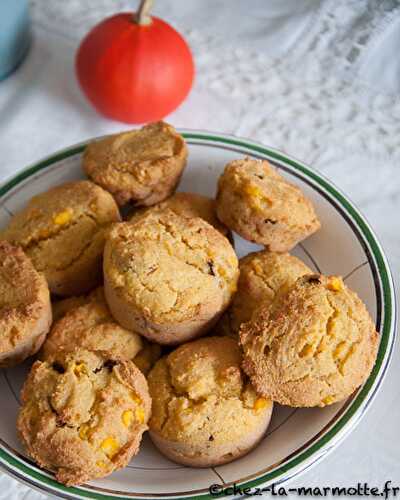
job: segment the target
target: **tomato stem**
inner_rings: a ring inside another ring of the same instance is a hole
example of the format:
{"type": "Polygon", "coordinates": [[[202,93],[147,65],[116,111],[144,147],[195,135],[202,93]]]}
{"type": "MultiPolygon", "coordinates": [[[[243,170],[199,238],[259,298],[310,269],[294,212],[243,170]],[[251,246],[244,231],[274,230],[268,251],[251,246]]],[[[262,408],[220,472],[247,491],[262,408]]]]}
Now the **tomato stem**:
{"type": "Polygon", "coordinates": [[[141,0],[138,10],[134,16],[134,20],[137,24],[142,25],[148,25],[152,23],[151,18],[149,14],[150,10],[151,9],[153,4],[153,0],[141,0]]]}

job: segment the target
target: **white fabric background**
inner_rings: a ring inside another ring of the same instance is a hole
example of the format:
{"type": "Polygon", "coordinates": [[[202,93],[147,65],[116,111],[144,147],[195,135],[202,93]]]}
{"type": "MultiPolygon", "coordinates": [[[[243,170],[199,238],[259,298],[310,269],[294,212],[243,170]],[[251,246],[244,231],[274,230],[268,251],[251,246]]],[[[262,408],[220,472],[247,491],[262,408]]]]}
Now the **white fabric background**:
{"type": "MultiPolygon", "coordinates": [[[[197,69],[196,81],[189,99],[167,119],[176,126],[220,131],[249,137],[283,150],[321,170],[355,201],[370,221],[386,249],[397,283],[400,265],[400,58],[400,6],[395,0],[254,0],[250,2],[226,0],[156,0],[154,14],[166,19],[186,36],[193,50],[197,69]]],[[[33,0],[34,42],[27,60],[13,76],[0,84],[0,182],[26,165],[61,148],[91,137],[120,130],[125,126],[99,117],[81,95],[74,77],[73,66],[74,54],[80,39],[90,27],[106,15],[122,10],[133,10],[135,1],[111,0],[33,0]]],[[[293,486],[351,486],[358,482],[367,482],[372,486],[381,486],[388,479],[400,485],[399,423],[400,419],[400,356],[397,348],[386,381],[372,408],[359,426],[343,444],[315,468],[293,481],[293,486]]],[[[33,500],[46,498],[0,474],[0,499],[33,500]]]]}

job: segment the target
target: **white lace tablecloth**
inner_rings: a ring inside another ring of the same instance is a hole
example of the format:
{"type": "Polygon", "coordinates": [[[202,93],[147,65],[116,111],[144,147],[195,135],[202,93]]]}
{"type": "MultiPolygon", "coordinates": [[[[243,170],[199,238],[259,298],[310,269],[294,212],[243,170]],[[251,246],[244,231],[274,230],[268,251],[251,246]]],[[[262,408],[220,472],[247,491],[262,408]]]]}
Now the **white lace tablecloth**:
{"type": "MultiPolygon", "coordinates": [[[[154,13],[170,22],[187,37],[194,54],[197,70],[195,85],[189,99],[167,119],[176,126],[220,131],[249,137],[285,151],[321,170],[352,198],[368,218],[381,240],[390,260],[397,282],[400,266],[400,73],[400,6],[396,0],[254,0],[250,2],[221,0],[186,1],[182,0],[156,0],[154,13]]],[[[133,10],[135,1],[109,0],[33,0],[34,42],[26,62],[12,77],[0,84],[0,181],[32,162],[59,149],[87,138],[123,129],[121,124],[108,121],[97,115],[81,95],[74,77],[73,66],[74,53],[80,39],[90,27],[106,15],[123,10],[133,10]]],[[[355,431],[337,450],[315,468],[293,481],[293,486],[351,486],[359,482],[379,486],[389,479],[400,486],[399,422],[400,418],[400,357],[397,349],[386,381],[372,408],[355,431]]],[[[10,500],[38,500],[46,497],[0,474],[0,498],[10,500]]]]}

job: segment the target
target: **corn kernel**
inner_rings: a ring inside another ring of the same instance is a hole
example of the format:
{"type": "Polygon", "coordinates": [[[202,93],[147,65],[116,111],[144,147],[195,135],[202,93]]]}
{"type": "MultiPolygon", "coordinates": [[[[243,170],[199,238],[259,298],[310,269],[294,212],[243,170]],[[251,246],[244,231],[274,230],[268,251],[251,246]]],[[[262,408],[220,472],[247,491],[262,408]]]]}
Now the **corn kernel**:
{"type": "Polygon", "coordinates": [[[168,243],[170,242],[165,242],[164,245],[165,248],[168,254],[168,255],[172,256],[174,254],[174,250],[173,246],[168,243]]]}
{"type": "Polygon", "coordinates": [[[316,351],[318,354],[324,352],[328,347],[328,343],[326,337],[322,337],[319,343],[316,351]]]}
{"type": "Polygon", "coordinates": [[[53,222],[57,225],[64,225],[71,221],[72,215],[71,211],[68,209],[54,215],[53,220],[53,222]]]}
{"type": "Polygon", "coordinates": [[[339,372],[343,375],[344,375],[344,372],[345,366],[350,357],[354,354],[355,350],[356,349],[354,344],[353,344],[348,351],[345,356],[341,361],[339,368],[339,372]]]}
{"type": "Polygon", "coordinates": [[[129,427],[133,420],[133,411],[131,410],[125,410],[122,414],[122,420],[123,424],[127,427],[129,427]]]}
{"type": "Polygon", "coordinates": [[[74,373],[77,377],[80,377],[80,375],[85,374],[87,373],[85,364],[83,363],[77,363],[74,367],[73,369],[74,373]]]}
{"type": "Polygon", "coordinates": [[[341,291],[342,289],[342,281],[340,278],[336,277],[330,277],[327,286],[328,289],[334,291],[341,291]]]}
{"type": "Polygon", "coordinates": [[[82,424],[80,427],[79,432],[79,436],[82,440],[86,440],[88,437],[89,426],[86,424],[82,424]]]}
{"type": "Polygon", "coordinates": [[[222,266],[217,266],[217,271],[219,276],[223,278],[227,278],[229,277],[229,273],[228,273],[226,268],[222,266]]]}
{"type": "Polygon", "coordinates": [[[336,347],[333,353],[333,358],[338,360],[343,353],[346,346],[346,342],[345,341],[341,341],[336,347]]]}
{"type": "Polygon", "coordinates": [[[313,351],[313,346],[310,344],[305,344],[301,351],[300,351],[299,355],[301,358],[304,357],[309,356],[313,351]]]}
{"type": "Polygon", "coordinates": [[[253,265],[253,269],[256,275],[259,276],[263,274],[263,269],[262,265],[258,262],[254,262],[253,265]]]}
{"type": "Polygon", "coordinates": [[[236,266],[238,261],[237,262],[237,258],[234,256],[228,258],[228,263],[232,266],[236,266]]]}
{"type": "Polygon", "coordinates": [[[131,394],[131,398],[135,403],[139,405],[142,402],[140,398],[138,397],[136,393],[132,391],[131,394]]]}
{"type": "Polygon", "coordinates": [[[333,314],[328,320],[326,330],[328,336],[331,337],[335,338],[336,336],[336,332],[338,323],[337,319],[339,318],[339,312],[336,310],[333,314]]]}
{"type": "Polygon", "coordinates": [[[244,190],[246,193],[247,194],[254,197],[260,197],[262,196],[262,192],[260,188],[258,186],[249,184],[245,186],[244,190]]]}
{"type": "Polygon", "coordinates": [[[332,396],[329,396],[325,397],[322,401],[323,405],[328,405],[334,402],[334,398],[332,396]]]}
{"type": "Polygon", "coordinates": [[[269,405],[269,401],[266,399],[262,397],[259,398],[258,397],[254,403],[253,408],[256,412],[265,408],[269,405]]]}
{"type": "Polygon", "coordinates": [[[138,407],[135,412],[136,418],[139,422],[140,423],[144,423],[145,417],[145,413],[143,408],[142,407],[138,407]]]}
{"type": "Polygon", "coordinates": [[[118,452],[119,448],[117,441],[112,437],[107,437],[109,438],[104,439],[100,446],[100,447],[105,454],[111,459],[118,452]]]}

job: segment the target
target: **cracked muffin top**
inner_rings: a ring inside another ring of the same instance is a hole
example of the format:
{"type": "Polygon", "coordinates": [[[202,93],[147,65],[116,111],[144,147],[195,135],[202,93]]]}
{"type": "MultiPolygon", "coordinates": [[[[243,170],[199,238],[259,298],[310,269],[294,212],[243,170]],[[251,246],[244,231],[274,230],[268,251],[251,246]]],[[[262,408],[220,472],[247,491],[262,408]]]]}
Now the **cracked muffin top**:
{"type": "Polygon", "coordinates": [[[271,307],[260,307],[254,314],[251,320],[240,327],[240,338],[244,353],[243,367],[258,391],[273,400],[282,404],[299,407],[306,406],[323,406],[337,402],[346,398],[368,378],[376,359],[379,338],[366,307],[354,292],[347,288],[340,277],[326,277],[319,275],[308,275],[298,279],[289,289],[282,299],[271,307]]]}
{"type": "Polygon", "coordinates": [[[64,184],[51,189],[32,198],[26,207],[13,216],[8,226],[0,235],[0,237],[20,246],[31,259],[36,269],[45,275],[51,292],[61,295],[73,295],[83,293],[94,287],[101,278],[101,264],[106,230],[111,222],[120,221],[119,210],[111,195],[90,181],[77,181],[64,184]]]}
{"type": "Polygon", "coordinates": [[[161,354],[161,350],[159,346],[151,344],[137,333],[124,329],[114,319],[105,301],[103,288],[101,286],[86,297],[75,297],[76,301],[65,299],[71,307],[65,311],[64,315],[55,322],[40,352],[40,359],[51,362],[56,361],[63,351],[74,351],[77,347],[89,350],[105,351],[113,359],[130,359],[146,374],[161,354]],[[138,357],[139,364],[136,363],[138,357]]]}
{"type": "Polygon", "coordinates": [[[271,400],[258,396],[241,368],[242,355],[236,341],[231,338],[225,337],[206,337],[183,345],[157,362],[148,377],[149,389],[153,404],[151,419],[149,423],[150,431],[155,432],[167,440],[178,441],[206,448],[220,446],[228,442],[234,444],[238,441],[242,441],[244,435],[252,433],[272,410],[271,400]]]}
{"type": "Polygon", "coordinates": [[[9,366],[21,361],[38,350],[51,325],[52,320],[49,289],[45,278],[35,270],[30,260],[20,247],[14,246],[6,241],[0,241],[0,367],[9,366]]]}
{"type": "Polygon", "coordinates": [[[159,202],[170,196],[175,189],[186,164],[187,156],[187,148],[183,137],[169,124],[163,122],[151,123],[139,129],[116,134],[94,142],[86,147],[83,157],[83,169],[92,180],[113,194],[118,204],[123,205],[130,201],[139,206],[149,206],[159,202]]]}
{"type": "Polygon", "coordinates": [[[297,243],[313,233],[321,227],[311,202],[298,187],[290,183],[273,168],[268,161],[245,158],[230,162],[226,167],[218,182],[217,203],[217,214],[219,219],[229,228],[235,231],[244,238],[258,244],[266,246],[270,251],[283,252],[291,250],[297,243]]]}
{"type": "Polygon", "coordinates": [[[149,212],[149,211],[153,212],[157,211],[161,212],[169,209],[178,215],[190,218],[200,217],[214,227],[224,235],[228,237],[229,229],[218,220],[216,213],[216,204],[214,199],[195,193],[181,192],[177,192],[164,201],[149,208],[144,208],[135,212],[130,219],[130,221],[134,221],[140,216],[149,212]]]}
{"type": "Polygon", "coordinates": [[[138,452],[140,441],[150,415],[151,404],[146,380],[131,361],[104,361],[105,355],[78,349],[73,353],[65,354],[57,363],[35,362],[22,390],[22,405],[18,418],[17,427],[22,440],[30,456],[41,466],[55,472],[57,480],[68,485],[80,484],[94,478],[103,477],[128,464],[129,460],[138,452]]]}
{"type": "Polygon", "coordinates": [[[242,323],[250,320],[253,313],[261,303],[265,306],[272,303],[275,299],[285,293],[290,285],[294,283],[298,277],[312,273],[311,269],[298,258],[287,253],[277,253],[264,250],[251,253],[240,259],[239,264],[240,272],[237,291],[233,298],[232,302],[221,321],[218,328],[224,335],[237,336],[242,323]]]}
{"type": "Polygon", "coordinates": [[[137,329],[146,336],[152,326],[172,325],[178,327],[189,322],[207,323],[226,308],[235,289],[238,277],[238,262],[235,252],[227,239],[206,222],[199,218],[187,219],[168,210],[161,213],[150,213],[135,222],[116,224],[110,233],[105,247],[104,260],[105,288],[107,301],[114,316],[124,326],[124,315],[133,313],[137,318],[137,329]],[[120,307],[115,307],[115,298],[119,301],[120,307]]]}

